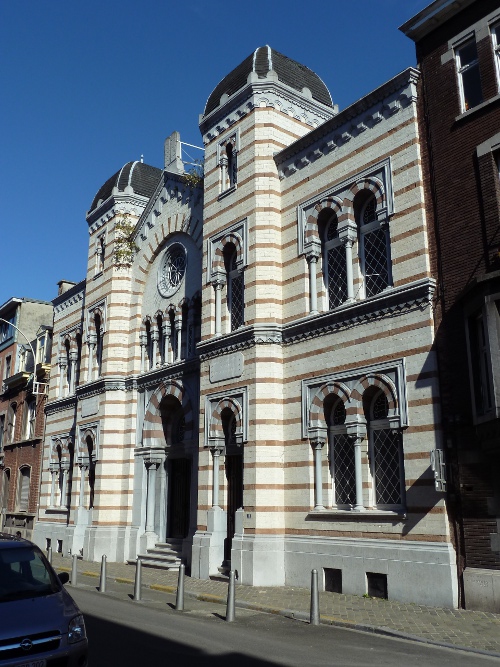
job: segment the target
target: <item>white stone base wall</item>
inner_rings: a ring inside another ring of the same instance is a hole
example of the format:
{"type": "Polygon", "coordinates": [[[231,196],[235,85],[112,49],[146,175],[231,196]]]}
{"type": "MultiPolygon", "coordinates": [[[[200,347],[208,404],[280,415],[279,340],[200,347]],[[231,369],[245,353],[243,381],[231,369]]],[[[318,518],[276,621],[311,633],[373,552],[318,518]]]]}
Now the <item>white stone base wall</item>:
{"type": "Polygon", "coordinates": [[[137,531],[137,527],[106,526],[102,527],[96,526],[91,526],[86,529],[85,533],[83,559],[97,562],[102,559],[102,555],[106,555],[109,562],[125,562],[136,557],[137,531]]]}
{"type": "Polygon", "coordinates": [[[335,538],[279,536],[236,536],[233,541],[232,568],[238,571],[239,583],[258,586],[291,586],[310,587],[312,569],[318,569],[320,590],[325,590],[324,567],[342,570],[342,593],[362,596],[367,592],[367,573],[387,574],[388,599],[447,608],[456,608],[458,603],[458,593],[455,552],[451,544],[430,542],[335,538]]]}
{"type": "Polygon", "coordinates": [[[207,531],[197,531],[193,538],[191,566],[191,574],[194,578],[207,579],[212,575],[220,574],[218,568],[222,565],[224,557],[224,540],[227,534],[227,526],[226,528],[227,517],[226,512],[218,507],[210,509],[207,513],[207,531]]]}
{"type": "Polygon", "coordinates": [[[495,613],[500,613],[500,570],[496,570],[475,568],[466,568],[463,573],[464,588],[465,596],[465,605],[467,609],[474,610],[480,610],[495,613]]]}
{"type": "Polygon", "coordinates": [[[51,546],[54,554],[57,550],[57,544],[58,540],[62,540],[62,555],[67,556],[73,554],[73,543],[74,525],[68,526],[61,523],[54,523],[43,521],[45,522],[37,522],[34,527],[33,534],[31,539],[36,544],[45,552],[47,547],[47,539],[51,539],[51,546]]]}
{"type": "Polygon", "coordinates": [[[35,525],[32,540],[45,552],[47,537],[50,541],[54,553],[57,548],[57,540],[63,540],[63,555],[67,556],[76,553],[80,553],[83,547],[83,559],[91,561],[100,561],[104,553],[110,562],[125,562],[136,557],[137,528],[133,527],[105,526],[106,527],[73,525],[68,526],[58,523],[40,522],[35,525]]]}

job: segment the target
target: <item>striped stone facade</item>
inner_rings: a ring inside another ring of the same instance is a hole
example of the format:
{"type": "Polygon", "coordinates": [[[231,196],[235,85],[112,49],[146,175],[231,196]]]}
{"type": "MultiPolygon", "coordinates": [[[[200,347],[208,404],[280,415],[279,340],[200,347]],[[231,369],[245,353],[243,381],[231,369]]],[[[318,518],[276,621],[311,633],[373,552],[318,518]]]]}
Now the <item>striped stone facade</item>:
{"type": "Polygon", "coordinates": [[[457,602],[455,557],[443,495],[436,491],[428,452],[442,447],[433,317],[434,280],[430,270],[417,109],[417,72],[410,68],[340,113],[315,92],[316,81],[299,89],[272,68],[272,49],[265,61],[261,49],[241,87],[210,102],[200,124],[205,150],[203,189],[186,185],[175,162],[168,160],[150,197],[119,185],[89,213],[90,248],[88,278],[55,300],[54,366],[64,359],[66,335],[78,342],[68,345],[80,368],[78,382],[51,375],[38,541],[62,539],[66,548],[97,560],[103,553],[115,560],[130,559],[159,543],[176,544],[194,576],[205,578],[233,567],[241,582],[253,585],[308,585],[313,566],[321,572],[321,586],[363,595],[377,576],[390,598],[453,607],[457,602]],[[136,255],[130,266],[118,267],[113,259],[117,221],[125,216],[135,224],[136,255]],[[71,469],[68,495],[57,504],[57,450],[71,469]],[[69,446],[58,450],[51,445],[64,436],[69,446]]]}

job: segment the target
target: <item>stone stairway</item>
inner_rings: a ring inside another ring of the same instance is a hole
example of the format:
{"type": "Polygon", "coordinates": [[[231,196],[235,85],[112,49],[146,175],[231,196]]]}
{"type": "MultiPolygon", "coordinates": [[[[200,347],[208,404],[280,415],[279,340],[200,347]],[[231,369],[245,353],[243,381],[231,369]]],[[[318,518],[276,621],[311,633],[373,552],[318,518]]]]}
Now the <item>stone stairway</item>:
{"type": "Polygon", "coordinates": [[[176,539],[170,538],[168,542],[160,543],[156,543],[154,548],[148,549],[146,554],[139,554],[138,556],[141,560],[143,566],[147,567],[170,570],[171,571],[178,571],[179,567],[182,562],[182,539],[176,539]]]}

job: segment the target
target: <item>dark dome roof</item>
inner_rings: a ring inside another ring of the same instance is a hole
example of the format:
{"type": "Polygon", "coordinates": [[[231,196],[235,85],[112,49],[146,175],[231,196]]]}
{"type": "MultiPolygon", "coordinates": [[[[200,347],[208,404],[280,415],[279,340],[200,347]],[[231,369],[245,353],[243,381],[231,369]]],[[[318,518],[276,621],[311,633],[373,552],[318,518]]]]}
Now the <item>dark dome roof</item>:
{"type": "Polygon", "coordinates": [[[204,115],[208,114],[219,106],[222,95],[226,94],[230,96],[246,85],[249,73],[255,72],[261,80],[265,78],[270,70],[276,71],[279,81],[299,91],[306,87],[311,91],[313,99],[329,107],[333,106],[330,93],[325,85],[318,75],[305,66],[287,57],[268,46],[258,48],[220,82],[215,88],[209,97],[205,108],[204,115]]]}
{"type": "Polygon", "coordinates": [[[123,167],[104,183],[95,196],[91,206],[90,211],[94,210],[99,204],[109,198],[112,194],[115,186],[119,192],[125,192],[126,187],[131,187],[134,193],[150,198],[157,187],[162,170],[138,161],[126,163],[123,167]]]}

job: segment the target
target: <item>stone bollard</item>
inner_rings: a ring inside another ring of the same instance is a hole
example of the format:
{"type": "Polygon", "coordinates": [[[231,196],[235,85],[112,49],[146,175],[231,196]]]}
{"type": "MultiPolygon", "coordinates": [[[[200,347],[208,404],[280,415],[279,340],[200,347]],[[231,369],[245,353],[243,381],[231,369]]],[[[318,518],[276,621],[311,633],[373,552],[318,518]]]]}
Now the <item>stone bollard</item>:
{"type": "Polygon", "coordinates": [[[106,555],[102,555],[101,567],[100,578],[99,588],[99,592],[104,593],[106,592],[106,555]]]}
{"type": "Polygon", "coordinates": [[[134,594],[133,601],[140,601],[141,599],[142,576],[141,571],[142,564],[140,558],[137,558],[136,563],[135,583],[134,586],[134,594]]]}
{"type": "Polygon", "coordinates": [[[318,577],[318,572],[315,568],[311,572],[311,592],[310,615],[310,625],[319,625],[320,620],[319,609],[318,577]]]}
{"type": "Polygon", "coordinates": [[[76,553],[72,555],[72,560],[71,581],[71,585],[76,587],[77,583],[77,568],[78,556],[76,553]]]}
{"type": "Polygon", "coordinates": [[[184,609],[184,583],[185,565],[181,564],[179,567],[178,580],[177,592],[176,597],[176,610],[183,611],[184,609]]]}
{"type": "Polygon", "coordinates": [[[235,573],[232,569],[229,573],[229,580],[227,600],[226,615],[225,622],[233,622],[235,619],[235,573]]]}
{"type": "Polygon", "coordinates": [[[47,550],[47,559],[50,564],[52,564],[52,548],[50,545],[47,550]]]}

